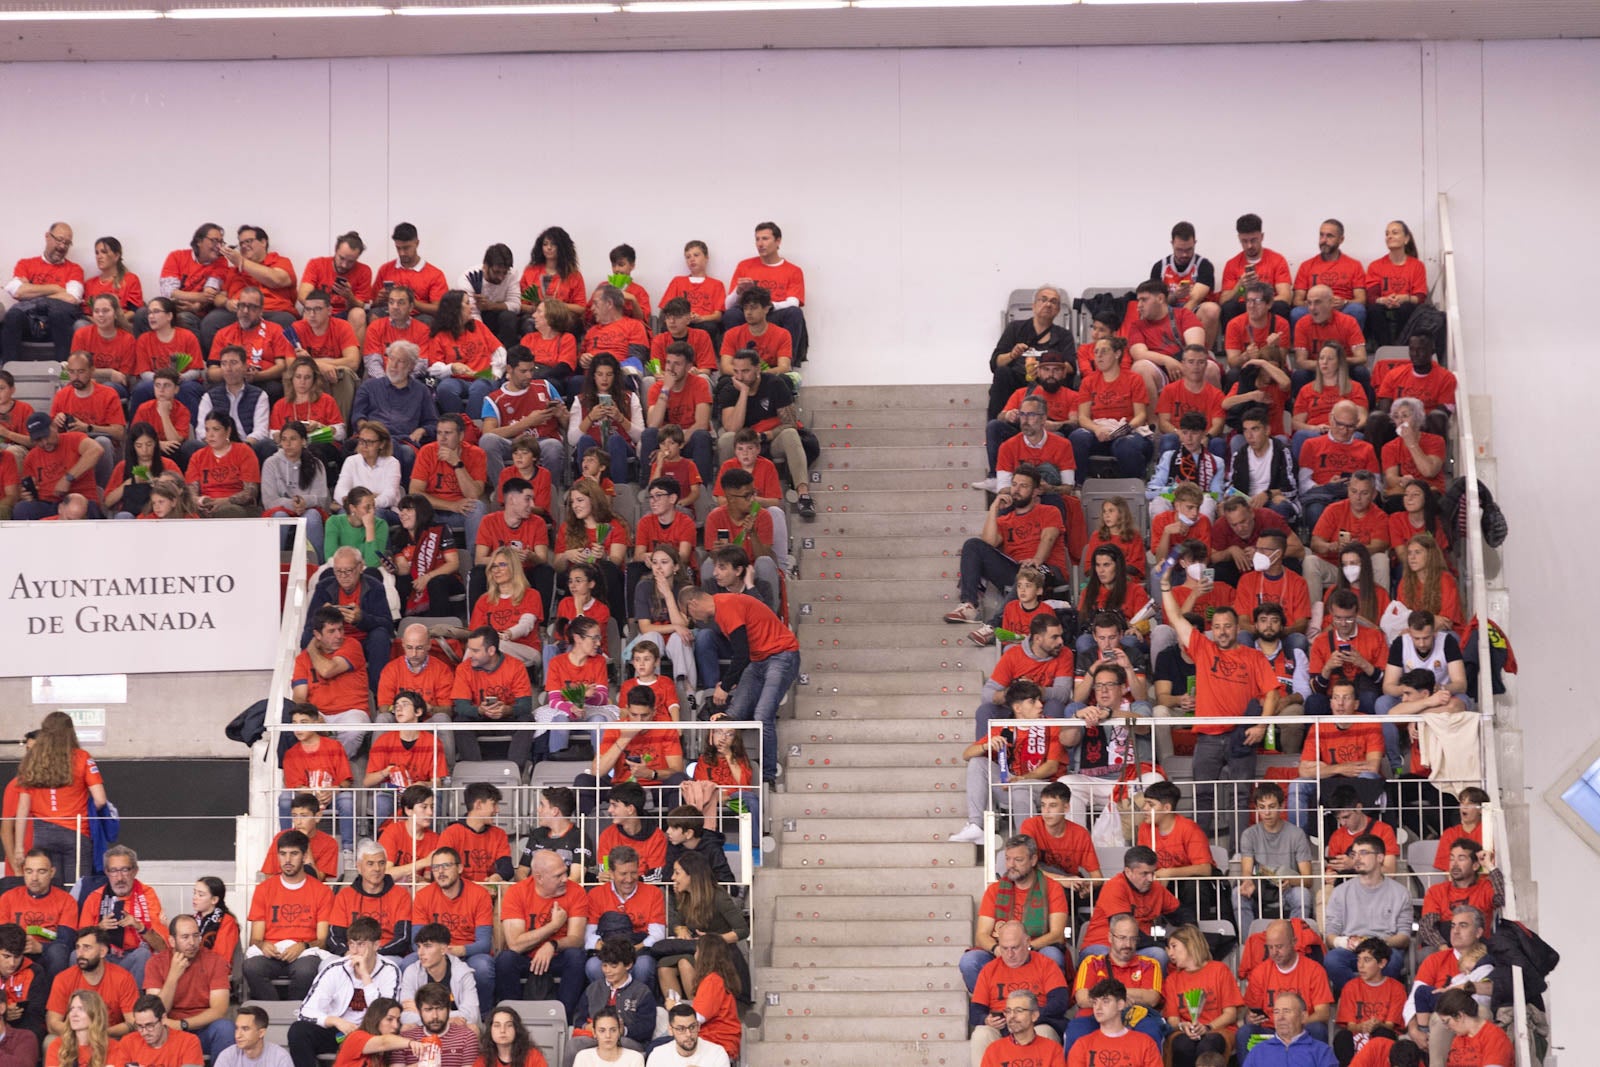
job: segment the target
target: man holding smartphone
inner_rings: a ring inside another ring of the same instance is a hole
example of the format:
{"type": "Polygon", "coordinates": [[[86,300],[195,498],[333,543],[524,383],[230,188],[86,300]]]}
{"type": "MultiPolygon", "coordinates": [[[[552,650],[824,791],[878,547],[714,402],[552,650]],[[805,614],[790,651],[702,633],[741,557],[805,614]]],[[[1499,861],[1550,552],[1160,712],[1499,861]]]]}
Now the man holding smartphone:
{"type": "Polygon", "coordinates": [[[329,295],[332,314],[348,323],[358,339],[364,336],[367,323],[367,306],[373,299],[372,269],[359,260],[366,246],[356,230],[338,236],[333,256],[314,258],[307,262],[301,276],[298,297],[303,305],[312,289],[321,289],[329,295]]]}

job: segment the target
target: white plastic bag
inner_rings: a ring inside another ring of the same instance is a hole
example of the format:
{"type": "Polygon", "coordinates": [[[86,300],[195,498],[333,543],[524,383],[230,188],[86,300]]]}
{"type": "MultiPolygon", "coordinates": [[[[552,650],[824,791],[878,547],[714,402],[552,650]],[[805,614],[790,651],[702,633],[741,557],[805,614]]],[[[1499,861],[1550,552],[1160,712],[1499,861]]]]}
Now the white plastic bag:
{"type": "Polygon", "coordinates": [[[1391,643],[1397,638],[1408,631],[1408,620],[1411,610],[1398,600],[1391,600],[1378,621],[1379,627],[1383,633],[1386,640],[1391,643]]]}
{"type": "Polygon", "coordinates": [[[1091,834],[1095,847],[1116,848],[1126,848],[1127,842],[1121,812],[1115,802],[1108,802],[1095,821],[1091,834]]]}

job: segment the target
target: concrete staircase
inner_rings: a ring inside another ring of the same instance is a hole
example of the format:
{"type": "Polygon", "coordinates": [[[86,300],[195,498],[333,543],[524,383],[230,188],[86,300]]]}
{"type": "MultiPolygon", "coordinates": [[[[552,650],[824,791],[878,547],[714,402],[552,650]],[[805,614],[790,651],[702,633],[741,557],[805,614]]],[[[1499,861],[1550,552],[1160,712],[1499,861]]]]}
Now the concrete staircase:
{"type": "Polygon", "coordinates": [[[756,878],[757,1002],[764,1014],[759,1041],[745,1045],[750,1067],[855,1064],[959,1067],[967,1062],[965,991],[955,965],[968,944],[981,880],[976,849],[944,840],[964,823],[964,770],[959,751],[970,738],[980,679],[994,657],[939,618],[954,605],[960,542],[981,529],[986,498],[966,485],[984,475],[982,387],[915,386],[886,389],[802,389],[803,422],[817,433],[824,450],[812,478],[820,513],[815,524],[796,524],[800,578],[790,584],[791,616],[800,641],[804,683],[779,727],[785,791],[770,800],[776,854],[756,878]]]}

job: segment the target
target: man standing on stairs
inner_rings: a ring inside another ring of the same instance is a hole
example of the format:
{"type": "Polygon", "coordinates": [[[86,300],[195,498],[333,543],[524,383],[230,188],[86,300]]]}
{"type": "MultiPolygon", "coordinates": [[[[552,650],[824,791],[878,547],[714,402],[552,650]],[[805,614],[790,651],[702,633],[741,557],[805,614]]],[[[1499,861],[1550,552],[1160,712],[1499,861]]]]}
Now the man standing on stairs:
{"type": "Polygon", "coordinates": [[[1038,468],[1023,463],[1013,472],[1011,484],[997,494],[988,511],[980,537],[966,539],[962,547],[958,583],[959,607],[944,616],[946,622],[968,625],[979,620],[978,605],[985,582],[1000,590],[1014,584],[1018,568],[1027,563],[1046,569],[1047,585],[1054,587],[1066,581],[1067,567],[1062,511],[1052,506],[1042,506],[1037,494],[1040,478],[1038,468]]]}
{"type": "Polygon", "coordinates": [[[711,623],[729,644],[732,653],[711,696],[713,717],[739,721],[759,720],[762,728],[762,778],[768,786],[776,782],[778,771],[776,714],[798,675],[800,663],[798,640],[788,626],[758,599],[740,594],[710,594],[699,588],[688,587],[679,592],[680,609],[697,624],[711,623]]]}
{"type": "Polygon", "coordinates": [[[1048,1035],[1048,1027],[1036,1027],[1041,1012],[1036,994],[1023,988],[1006,995],[1002,1021],[1008,1035],[987,1045],[980,1060],[974,1055],[973,1067],[1065,1067],[1065,1058],[1061,1047],[1048,1035]]]}
{"type": "Polygon", "coordinates": [[[1052,1042],[1059,1042],[1071,1001],[1070,993],[1061,970],[1050,958],[1031,953],[1026,932],[1020,923],[1008,922],[998,927],[996,956],[980,973],[969,1006],[971,1060],[973,1067],[984,1067],[986,1050],[1009,1032],[1008,1021],[1017,1014],[1010,1010],[1010,999],[1020,993],[1030,993],[1036,1000],[1029,1014],[1040,1035],[1052,1042]]]}
{"type": "Polygon", "coordinates": [[[1038,871],[1039,854],[1035,840],[1024,835],[1014,835],[1006,840],[1004,848],[1004,876],[989,886],[980,904],[973,947],[962,955],[959,968],[968,991],[974,991],[981,970],[992,960],[998,943],[995,932],[1001,922],[1020,922],[1029,937],[1032,948],[1065,970],[1068,956],[1064,940],[1069,908],[1064,890],[1038,871]]]}

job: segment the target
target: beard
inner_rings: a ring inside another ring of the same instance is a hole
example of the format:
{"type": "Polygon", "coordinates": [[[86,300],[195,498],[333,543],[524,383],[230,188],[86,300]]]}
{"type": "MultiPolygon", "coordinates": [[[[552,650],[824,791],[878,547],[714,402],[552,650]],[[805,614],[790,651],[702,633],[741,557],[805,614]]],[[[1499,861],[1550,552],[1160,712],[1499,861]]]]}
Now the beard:
{"type": "Polygon", "coordinates": [[[1063,383],[1059,380],[1046,380],[1041,378],[1038,381],[1040,388],[1047,393],[1053,394],[1059,391],[1062,387],[1063,383]]]}

